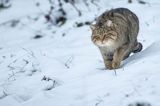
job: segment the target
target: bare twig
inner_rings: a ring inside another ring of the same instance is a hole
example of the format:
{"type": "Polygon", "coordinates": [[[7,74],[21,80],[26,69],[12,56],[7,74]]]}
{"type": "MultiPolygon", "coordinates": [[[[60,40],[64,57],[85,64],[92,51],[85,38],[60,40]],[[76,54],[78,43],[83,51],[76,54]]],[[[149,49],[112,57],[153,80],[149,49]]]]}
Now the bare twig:
{"type": "Polygon", "coordinates": [[[115,76],[117,76],[117,73],[115,69],[114,70],[115,76]]]}
{"type": "Polygon", "coordinates": [[[100,103],[104,102],[102,98],[98,96],[97,101],[98,102],[94,105],[96,106],[100,105],[100,103]]]}
{"type": "Polygon", "coordinates": [[[82,14],[80,10],[75,6],[75,3],[71,2],[70,3],[75,9],[78,13],[79,16],[83,15],[82,14]]]}
{"type": "Polygon", "coordinates": [[[65,67],[69,69],[70,68],[70,64],[71,64],[74,58],[72,55],[70,58],[69,56],[69,58],[65,63],[65,67]]]}
{"type": "Polygon", "coordinates": [[[128,3],[132,3],[132,0],[128,0],[128,3]]]}
{"type": "Polygon", "coordinates": [[[41,80],[41,81],[45,80],[43,81],[52,81],[53,82],[52,86],[46,89],[46,90],[50,90],[54,88],[58,85],[58,82],[57,81],[52,79],[49,77],[44,76],[41,80]]]}
{"type": "Polygon", "coordinates": [[[84,3],[90,12],[89,6],[89,3],[87,3],[87,0],[83,0],[84,3]]]}
{"type": "Polygon", "coordinates": [[[139,3],[143,5],[148,4],[150,7],[150,3],[143,0],[137,0],[138,2],[139,3]]]}
{"type": "Polygon", "coordinates": [[[24,50],[33,57],[36,58],[33,51],[25,49],[26,48],[21,48],[24,50]]]}
{"type": "Polygon", "coordinates": [[[15,74],[13,70],[11,75],[10,73],[10,75],[8,79],[9,81],[12,77],[14,82],[16,79],[15,78],[15,74]]]}
{"type": "Polygon", "coordinates": [[[98,9],[99,11],[100,7],[95,1],[96,0],[91,0],[91,3],[95,5],[98,9]]]}
{"type": "Polygon", "coordinates": [[[0,96],[0,99],[2,99],[6,97],[7,96],[9,95],[3,90],[3,95],[0,96]]]}
{"type": "MultiPolygon", "coordinates": [[[[10,19],[4,22],[0,23],[0,27],[11,23],[15,21],[16,20],[18,20],[20,23],[20,20],[25,18],[29,16],[27,15],[23,15],[25,16],[17,17],[19,18],[10,19]]],[[[35,17],[35,15],[38,16],[42,15],[42,13],[40,12],[36,13],[36,15],[35,13],[31,15],[34,15],[35,17]]]]}
{"type": "Polygon", "coordinates": [[[140,92],[138,91],[135,84],[131,81],[130,81],[132,85],[134,91],[140,96],[141,96],[140,92]]]}
{"type": "Polygon", "coordinates": [[[0,9],[7,8],[11,7],[11,3],[9,2],[12,0],[1,0],[0,3],[0,9]]]}

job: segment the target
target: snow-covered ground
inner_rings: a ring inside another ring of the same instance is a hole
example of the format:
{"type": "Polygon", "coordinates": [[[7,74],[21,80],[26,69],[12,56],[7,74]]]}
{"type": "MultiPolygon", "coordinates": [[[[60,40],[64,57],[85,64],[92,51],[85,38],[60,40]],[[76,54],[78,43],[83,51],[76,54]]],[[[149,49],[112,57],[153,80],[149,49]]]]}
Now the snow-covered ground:
{"type": "Polygon", "coordinates": [[[82,16],[79,17],[75,9],[70,4],[66,5],[67,16],[68,20],[63,26],[59,27],[47,23],[42,13],[46,13],[49,9],[49,4],[47,0],[12,0],[12,5],[9,9],[0,10],[0,106],[160,106],[160,34],[160,0],[144,0],[148,3],[144,4],[139,3],[135,0],[133,0],[133,3],[129,4],[127,0],[99,0],[95,2],[99,5],[98,6],[89,2],[89,8],[83,2],[79,0],[76,5],[82,12],[82,16]],[[76,27],[76,22],[80,22],[93,21],[95,17],[96,17],[106,10],[119,7],[126,7],[136,13],[140,21],[140,30],[138,38],[140,42],[142,42],[144,48],[142,52],[130,56],[127,60],[123,61],[123,67],[114,71],[104,70],[104,66],[100,52],[92,43],[90,39],[91,33],[89,26],[76,27]],[[38,39],[33,38],[37,35],[42,35],[42,37],[38,39]],[[39,1],[41,5],[37,8],[36,4],[39,1]]]}

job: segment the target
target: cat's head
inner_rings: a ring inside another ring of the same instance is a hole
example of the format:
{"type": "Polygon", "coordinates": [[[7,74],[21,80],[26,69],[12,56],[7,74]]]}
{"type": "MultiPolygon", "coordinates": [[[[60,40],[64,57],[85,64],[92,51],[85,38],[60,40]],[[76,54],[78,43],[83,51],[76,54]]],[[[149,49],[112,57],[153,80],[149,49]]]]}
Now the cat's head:
{"type": "Polygon", "coordinates": [[[117,37],[118,37],[116,32],[109,27],[100,27],[96,25],[92,25],[90,26],[92,31],[92,35],[91,38],[94,44],[100,47],[105,47],[114,45],[115,41],[116,43],[117,37]]]}

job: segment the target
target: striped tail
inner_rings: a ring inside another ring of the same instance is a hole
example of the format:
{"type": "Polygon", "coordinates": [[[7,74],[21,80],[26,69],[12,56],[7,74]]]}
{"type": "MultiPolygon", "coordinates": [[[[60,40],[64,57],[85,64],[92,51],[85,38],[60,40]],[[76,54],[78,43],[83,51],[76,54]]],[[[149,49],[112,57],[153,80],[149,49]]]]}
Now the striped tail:
{"type": "Polygon", "coordinates": [[[143,46],[139,41],[134,49],[133,48],[133,53],[137,53],[141,51],[143,47],[143,46]]]}

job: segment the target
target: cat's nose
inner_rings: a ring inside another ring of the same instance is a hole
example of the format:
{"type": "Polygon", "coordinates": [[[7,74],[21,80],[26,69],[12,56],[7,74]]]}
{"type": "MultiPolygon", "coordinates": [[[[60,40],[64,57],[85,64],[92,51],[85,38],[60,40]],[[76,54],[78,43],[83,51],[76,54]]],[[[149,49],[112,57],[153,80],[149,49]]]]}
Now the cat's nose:
{"type": "Polygon", "coordinates": [[[102,44],[106,43],[108,40],[109,39],[106,39],[102,41],[102,44]]]}
{"type": "Polygon", "coordinates": [[[105,44],[106,41],[102,41],[102,44],[105,44]]]}

